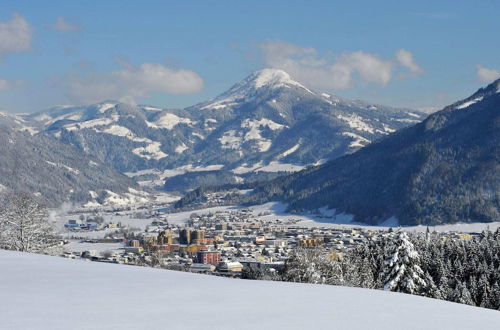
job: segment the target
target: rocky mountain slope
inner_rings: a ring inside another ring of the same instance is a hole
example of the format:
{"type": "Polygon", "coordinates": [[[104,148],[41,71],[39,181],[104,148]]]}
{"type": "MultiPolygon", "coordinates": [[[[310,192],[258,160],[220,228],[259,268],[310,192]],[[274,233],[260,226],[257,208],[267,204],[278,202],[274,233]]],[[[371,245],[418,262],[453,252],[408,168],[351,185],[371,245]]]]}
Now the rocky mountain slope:
{"type": "Polygon", "coordinates": [[[421,123],[401,130],[352,154],[337,159],[322,166],[313,168],[288,176],[279,178],[255,189],[254,193],[246,198],[246,202],[260,202],[275,199],[288,201],[290,210],[297,211],[324,207],[335,209],[337,213],[353,214],[358,221],[376,225],[390,218],[397,219],[402,225],[451,223],[456,222],[499,221],[500,215],[500,79],[464,100],[451,105],[430,116],[421,123]]]}

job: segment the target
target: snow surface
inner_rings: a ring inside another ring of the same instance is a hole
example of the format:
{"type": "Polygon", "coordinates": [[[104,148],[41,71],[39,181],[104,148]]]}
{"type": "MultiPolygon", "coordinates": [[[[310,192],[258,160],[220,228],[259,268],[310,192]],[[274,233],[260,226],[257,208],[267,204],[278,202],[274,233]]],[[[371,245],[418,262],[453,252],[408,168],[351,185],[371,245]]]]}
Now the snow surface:
{"type": "Polygon", "coordinates": [[[133,153],[143,158],[150,159],[154,159],[158,160],[167,157],[168,155],[161,150],[161,143],[156,141],[151,141],[147,146],[141,147],[136,148],[132,150],[133,153]]]}
{"type": "Polygon", "coordinates": [[[255,97],[255,92],[262,89],[267,90],[272,90],[280,88],[286,88],[297,87],[302,89],[311,94],[315,95],[316,94],[298,82],[292,79],[288,73],[280,69],[267,68],[262,70],[255,72],[218,97],[202,105],[200,110],[212,109],[216,110],[230,108],[245,100],[249,100],[255,97]]]}
{"type": "Polygon", "coordinates": [[[265,329],[461,329],[500,329],[500,313],[496,311],[392,292],[332,286],[232,279],[132,266],[97,263],[9,251],[0,251],[0,293],[0,328],[5,329],[121,329],[254,329],[258,325],[265,329]]]}
{"type": "Polygon", "coordinates": [[[240,149],[242,138],[238,136],[236,131],[234,130],[231,130],[227,131],[218,139],[221,145],[222,149],[240,149]]]}
{"type": "Polygon", "coordinates": [[[193,122],[189,119],[180,117],[174,114],[169,113],[165,113],[158,119],[153,123],[146,121],[146,124],[150,127],[160,129],[158,128],[163,128],[169,130],[173,129],[176,126],[180,124],[193,124],[193,122]]]}
{"type": "Polygon", "coordinates": [[[112,124],[115,120],[110,118],[96,118],[98,119],[88,120],[88,121],[69,124],[64,126],[67,130],[71,131],[99,126],[103,126],[112,124]]]}
{"type": "Polygon", "coordinates": [[[344,121],[349,127],[359,131],[363,131],[371,133],[374,133],[374,128],[369,125],[365,122],[364,122],[362,117],[358,115],[354,114],[352,114],[349,116],[337,115],[337,119],[338,118],[344,121]]]}
{"type": "Polygon", "coordinates": [[[304,166],[292,164],[275,162],[271,162],[271,163],[265,166],[263,166],[255,170],[255,172],[260,172],[258,171],[267,172],[281,172],[279,171],[295,172],[303,170],[305,168],[304,166]]]}
{"type": "Polygon", "coordinates": [[[475,99],[465,102],[462,104],[456,107],[455,109],[463,109],[469,107],[469,106],[478,102],[482,100],[483,98],[482,96],[475,99]]]}
{"type": "Polygon", "coordinates": [[[301,142],[299,142],[289,149],[285,151],[276,158],[280,159],[283,158],[297,151],[301,145],[301,142]]]}
{"type": "Polygon", "coordinates": [[[110,190],[106,190],[107,196],[103,202],[99,203],[96,200],[99,196],[97,192],[93,191],[88,191],[92,199],[85,204],[84,203],[84,207],[93,207],[115,205],[123,205],[138,204],[145,203],[149,201],[149,197],[148,193],[140,191],[134,189],[129,187],[127,193],[118,194],[110,190]]]}
{"type": "Polygon", "coordinates": [[[281,172],[279,171],[295,172],[303,170],[305,166],[298,165],[286,163],[276,162],[271,162],[267,165],[262,165],[264,163],[260,162],[250,166],[240,166],[232,170],[231,171],[235,174],[243,174],[251,172],[281,172]]]}
{"type": "Polygon", "coordinates": [[[101,113],[103,113],[110,109],[115,107],[116,105],[117,104],[109,103],[105,103],[98,106],[98,111],[101,113]]]}
{"type": "Polygon", "coordinates": [[[307,91],[312,94],[314,93],[298,82],[292,79],[288,73],[279,69],[267,68],[256,72],[254,76],[254,81],[253,81],[255,88],[261,88],[265,86],[271,86],[275,88],[286,86],[296,86],[301,88],[307,91]]]}
{"type": "Polygon", "coordinates": [[[351,137],[353,140],[349,145],[350,148],[363,147],[370,143],[371,141],[361,136],[351,132],[343,132],[342,135],[351,137]]]}
{"type": "Polygon", "coordinates": [[[175,150],[176,153],[183,153],[185,150],[190,149],[183,143],[182,143],[176,147],[175,150]]]}

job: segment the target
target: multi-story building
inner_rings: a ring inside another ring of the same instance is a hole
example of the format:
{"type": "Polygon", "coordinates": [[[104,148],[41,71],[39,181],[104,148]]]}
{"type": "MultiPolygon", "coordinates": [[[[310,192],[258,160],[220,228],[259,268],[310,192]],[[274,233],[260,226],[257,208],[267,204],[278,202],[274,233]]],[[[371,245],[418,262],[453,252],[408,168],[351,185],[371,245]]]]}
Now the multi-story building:
{"type": "Polygon", "coordinates": [[[200,251],[198,252],[197,253],[197,261],[198,263],[209,264],[218,264],[221,260],[221,253],[218,251],[200,251]]]}
{"type": "Polygon", "coordinates": [[[181,230],[179,234],[179,243],[184,245],[188,245],[191,244],[191,228],[185,228],[181,230]]]}

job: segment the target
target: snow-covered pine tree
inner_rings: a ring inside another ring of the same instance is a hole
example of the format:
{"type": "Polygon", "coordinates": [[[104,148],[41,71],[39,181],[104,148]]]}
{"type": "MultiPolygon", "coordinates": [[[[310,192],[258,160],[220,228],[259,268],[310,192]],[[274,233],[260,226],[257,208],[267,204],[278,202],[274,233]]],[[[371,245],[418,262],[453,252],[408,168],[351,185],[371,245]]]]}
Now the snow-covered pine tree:
{"type": "Polygon", "coordinates": [[[472,298],[471,294],[464,283],[460,282],[458,282],[456,287],[454,291],[454,295],[453,300],[455,302],[474,306],[475,304],[472,298]]]}
{"type": "Polygon", "coordinates": [[[429,285],[424,279],[426,276],[419,265],[420,259],[419,255],[410,241],[408,235],[404,232],[395,233],[391,246],[388,249],[389,254],[385,261],[381,276],[382,275],[384,282],[384,290],[394,291],[412,294],[424,295],[428,294],[427,290],[429,285]]]}

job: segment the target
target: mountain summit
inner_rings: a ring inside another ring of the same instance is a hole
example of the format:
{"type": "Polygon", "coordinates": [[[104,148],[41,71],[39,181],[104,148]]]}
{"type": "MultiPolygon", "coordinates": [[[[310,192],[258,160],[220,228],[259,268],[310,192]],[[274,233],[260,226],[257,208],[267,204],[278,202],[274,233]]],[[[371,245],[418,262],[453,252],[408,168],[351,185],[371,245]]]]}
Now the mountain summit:
{"type": "Polygon", "coordinates": [[[264,94],[271,95],[274,89],[285,88],[297,88],[314,95],[314,93],[298,82],[292,79],[288,73],[280,69],[266,68],[253,73],[246,78],[234,85],[227,91],[209,101],[200,104],[197,107],[201,109],[223,109],[229,107],[235,106],[242,103],[254,100],[255,98],[264,94]]]}

